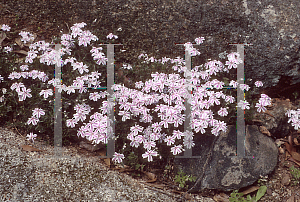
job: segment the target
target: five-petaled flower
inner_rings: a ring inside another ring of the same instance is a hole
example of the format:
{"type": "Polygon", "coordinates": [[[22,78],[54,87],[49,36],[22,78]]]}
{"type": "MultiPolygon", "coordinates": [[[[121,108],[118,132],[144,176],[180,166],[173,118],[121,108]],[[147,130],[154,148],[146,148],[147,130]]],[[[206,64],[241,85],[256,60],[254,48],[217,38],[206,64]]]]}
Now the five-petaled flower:
{"type": "Polygon", "coordinates": [[[242,107],[240,108],[244,110],[246,107],[246,109],[250,109],[249,105],[251,105],[246,101],[240,100],[239,104],[238,102],[238,107],[242,107]]]}
{"type": "Polygon", "coordinates": [[[124,158],[125,158],[124,155],[116,152],[115,153],[113,156],[112,160],[116,162],[121,163],[124,158]]]}
{"type": "Polygon", "coordinates": [[[153,160],[152,156],[156,156],[159,154],[157,152],[152,150],[149,150],[147,151],[143,154],[142,155],[143,158],[148,158],[148,162],[154,161],[153,160]]]}
{"type": "Polygon", "coordinates": [[[175,140],[173,136],[168,136],[163,140],[168,143],[166,144],[169,146],[173,144],[174,144],[175,140]]]}
{"type": "Polygon", "coordinates": [[[32,140],[34,143],[34,139],[35,139],[37,135],[32,133],[28,134],[25,136],[28,137],[28,140],[32,140]]]}
{"type": "Polygon", "coordinates": [[[183,143],[186,148],[190,149],[195,145],[192,138],[186,138],[188,137],[184,138],[184,142],[183,143]]]}
{"type": "Polygon", "coordinates": [[[37,117],[35,118],[40,118],[41,115],[45,115],[45,114],[44,110],[39,108],[34,108],[36,109],[32,110],[33,112],[33,116],[37,117]]]}
{"type": "Polygon", "coordinates": [[[255,107],[259,108],[256,110],[259,112],[263,111],[264,113],[266,110],[266,109],[263,104],[264,103],[259,102],[258,104],[257,102],[255,107]]]}
{"type": "Polygon", "coordinates": [[[196,44],[200,44],[204,42],[203,41],[206,39],[203,37],[199,37],[195,39],[196,44]]]}
{"type": "Polygon", "coordinates": [[[3,24],[1,28],[3,31],[10,31],[11,27],[7,26],[9,25],[3,24]]]}
{"type": "Polygon", "coordinates": [[[227,116],[228,113],[226,108],[222,108],[221,106],[221,108],[218,112],[219,115],[223,117],[226,116],[227,116]]]}
{"type": "Polygon", "coordinates": [[[185,150],[183,149],[182,149],[182,145],[178,145],[176,146],[175,146],[171,148],[171,153],[172,151],[173,155],[176,155],[182,152],[182,150],[185,150]]]}

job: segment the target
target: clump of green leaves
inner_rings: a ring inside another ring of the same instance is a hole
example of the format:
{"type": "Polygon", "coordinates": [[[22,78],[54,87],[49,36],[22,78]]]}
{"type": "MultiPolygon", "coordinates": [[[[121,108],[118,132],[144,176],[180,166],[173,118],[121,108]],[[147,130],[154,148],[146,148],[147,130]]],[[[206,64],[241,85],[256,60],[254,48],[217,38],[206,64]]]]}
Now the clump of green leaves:
{"type": "Polygon", "coordinates": [[[293,185],[295,185],[299,184],[300,174],[300,170],[295,168],[296,167],[292,166],[288,169],[292,170],[290,171],[293,177],[292,182],[293,180],[293,185]]]}
{"type": "Polygon", "coordinates": [[[174,178],[176,183],[178,183],[180,188],[186,188],[187,190],[188,186],[187,184],[186,186],[186,183],[187,181],[194,182],[196,181],[196,177],[191,175],[186,175],[181,169],[176,176],[174,178]]]}
{"type": "Polygon", "coordinates": [[[231,197],[229,199],[230,202],[255,202],[260,200],[258,199],[261,199],[264,195],[267,189],[267,187],[265,186],[261,186],[258,190],[256,196],[253,197],[253,198],[249,195],[247,195],[247,198],[241,197],[245,194],[241,193],[238,193],[238,190],[233,191],[233,193],[231,193],[231,197]]]}
{"type": "Polygon", "coordinates": [[[138,171],[143,171],[145,164],[140,164],[139,161],[138,156],[133,152],[132,152],[128,155],[127,160],[128,158],[127,163],[127,164],[134,169],[138,171]]]}

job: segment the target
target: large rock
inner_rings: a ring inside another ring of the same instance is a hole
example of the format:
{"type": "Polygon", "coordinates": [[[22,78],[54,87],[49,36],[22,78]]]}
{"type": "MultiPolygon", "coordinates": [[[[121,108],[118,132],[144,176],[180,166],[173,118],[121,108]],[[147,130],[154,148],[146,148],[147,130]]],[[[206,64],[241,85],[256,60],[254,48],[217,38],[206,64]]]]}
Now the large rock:
{"type": "Polygon", "coordinates": [[[112,27],[114,31],[118,27],[122,27],[123,31],[118,34],[122,43],[127,50],[126,61],[134,63],[137,55],[142,51],[159,58],[165,56],[175,57],[179,56],[183,57],[184,53],[183,47],[173,45],[176,43],[184,43],[188,41],[193,41],[196,37],[203,36],[206,40],[202,46],[197,46],[202,54],[198,60],[194,61],[194,64],[203,64],[208,58],[215,59],[219,59],[218,54],[225,51],[236,51],[236,47],[228,44],[235,43],[252,43],[253,45],[245,48],[245,71],[246,83],[254,87],[254,82],[257,80],[263,81],[264,85],[262,89],[250,89],[255,93],[265,93],[272,97],[284,96],[291,99],[292,93],[299,87],[300,77],[299,71],[300,57],[299,46],[300,48],[300,5],[297,0],[279,0],[267,1],[243,0],[243,2],[235,0],[225,0],[221,1],[217,0],[203,1],[192,0],[186,1],[182,0],[174,1],[146,1],[138,0],[124,3],[118,2],[112,2],[108,3],[109,9],[102,19],[101,24],[106,22],[105,29],[112,27]]]}
{"type": "MultiPolygon", "coordinates": [[[[247,125],[246,127],[245,150],[246,158],[241,158],[236,155],[236,126],[229,125],[226,133],[222,132],[213,146],[211,155],[211,159],[208,163],[205,170],[203,171],[204,165],[208,156],[211,145],[215,137],[214,136],[200,135],[194,137],[195,146],[192,150],[193,152],[193,156],[200,156],[200,158],[176,158],[175,161],[176,169],[178,170],[182,169],[187,175],[191,175],[199,177],[204,173],[203,177],[195,187],[193,190],[197,191],[205,189],[217,189],[225,191],[229,191],[239,189],[250,185],[259,179],[260,175],[264,176],[271,173],[277,165],[278,153],[277,147],[272,139],[261,133],[256,125],[247,125]]],[[[196,183],[190,183],[190,188],[196,183]]]]}
{"type": "MultiPolygon", "coordinates": [[[[102,35],[106,35],[112,32],[120,37],[112,43],[120,43],[124,46],[117,46],[115,59],[121,62],[127,62],[131,64],[138,64],[136,59],[142,51],[158,58],[184,56],[184,50],[182,46],[176,46],[175,43],[185,43],[193,40],[197,37],[202,36],[206,39],[201,46],[197,46],[202,54],[198,61],[193,61],[193,65],[202,64],[209,58],[214,59],[219,59],[218,54],[224,52],[236,51],[236,47],[228,44],[235,43],[252,43],[253,45],[245,48],[245,71],[246,83],[253,85],[256,80],[260,80],[264,82],[262,89],[250,89],[256,93],[265,93],[272,97],[284,96],[291,99],[292,93],[299,88],[300,76],[299,72],[300,54],[299,50],[300,44],[300,5],[298,0],[274,0],[270,1],[244,0],[212,0],[208,1],[190,0],[164,1],[156,0],[110,1],[102,0],[96,1],[92,0],[78,1],[57,1],[50,4],[26,0],[21,4],[30,4],[33,9],[29,11],[21,9],[18,1],[8,1],[0,8],[0,12],[10,12],[12,16],[23,16],[27,15],[36,16],[34,21],[45,31],[43,35],[47,34],[49,29],[58,32],[63,28],[66,32],[73,23],[86,22],[89,29],[102,35]],[[39,16],[49,15],[49,23],[40,22],[39,16]],[[119,49],[127,50],[121,54],[119,49]],[[123,31],[118,31],[119,27],[123,31]]],[[[20,29],[28,27],[28,23],[16,23],[21,26],[20,29]]]]}

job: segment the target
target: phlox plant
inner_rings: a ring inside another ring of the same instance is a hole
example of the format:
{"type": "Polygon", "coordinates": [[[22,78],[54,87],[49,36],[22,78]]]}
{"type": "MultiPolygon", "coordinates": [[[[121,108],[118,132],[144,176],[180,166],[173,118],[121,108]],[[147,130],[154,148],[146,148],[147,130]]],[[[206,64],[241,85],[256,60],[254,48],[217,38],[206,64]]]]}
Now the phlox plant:
{"type": "MultiPolygon", "coordinates": [[[[122,121],[128,119],[132,120],[133,116],[143,115],[139,121],[146,123],[151,123],[151,127],[143,128],[141,124],[130,127],[131,133],[126,137],[131,140],[130,146],[139,147],[142,143],[147,152],[143,154],[143,158],[148,158],[148,161],[153,161],[152,156],[158,156],[157,152],[151,148],[156,146],[156,141],[162,139],[169,146],[173,145],[175,141],[183,139],[183,144],[174,145],[171,149],[172,155],[177,155],[183,151],[183,145],[190,149],[194,145],[192,132],[182,132],[173,130],[173,135],[161,134],[162,128],[168,129],[173,123],[176,128],[184,123],[185,115],[180,113],[186,109],[182,103],[186,97],[192,106],[191,121],[190,127],[197,132],[206,133],[205,129],[209,126],[213,126],[212,134],[219,135],[220,131],[226,131],[226,124],[222,121],[213,120],[213,114],[211,110],[206,110],[215,104],[221,104],[218,98],[222,97],[225,101],[233,103],[235,99],[231,96],[226,96],[221,92],[214,94],[214,92],[205,89],[210,88],[222,89],[224,84],[215,79],[213,82],[206,82],[203,86],[197,87],[199,77],[208,80],[210,75],[221,70],[222,63],[217,63],[221,66],[214,66],[217,61],[213,61],[207,64],[208,71],[198,72],[198,66],[191,71],[185,71],[192,76],[192,81],[181,79],[179,74],[170,74],[169,76],[161,73],[150,74],[154,78],[144,83],[140,81],[136,83],[136,88],[142,88],[142,92],[127,88],[121,85],[115,85],[115,96],[121,105],[120,109],[125,109],[118,114],[122,116],[122,121]],[[151,105],[153,102],[157,105],[152,111],[158,112],[158,117],[162,120],[161,122],[152,123],[153,118],[151,113],[146,113],[151,110],[142,105],[151,105]],[[167,105],[157,104],[161,98],[167,105]],[[163,92],[167,86],[170,96],[163,92]],[[150,89],[155,91],[160,93],[153,93],[149,95],[150,89]],[[211,97],[207,100],[202,101],[203,97],[211,97]],[[138,134],[144,132],[144,136],[138,134]],[[190,86],[187,91],[186,86],[190,86]],[[133,102],[128,102],[130,98],[133,102]],[[188,92],[194,90],[194,93],[188,92]],[[191,94],[195,97],[190,96],[191,94]]],[[[238,53],[233,53],[228,55],[229,60],[226,64],[231,68],[236,66],[240,61],[238,57],[238,53]]],[[[266,110],[264,106],[269,105],[270,101],[266,95],[261,98],[260,102],[265,104],[257,104],[258,110],[266,110]]],[[[185,70],[184,61],[179,61],[182,63],[172,67],[180,72],[185,70]]],[[[241,102],[237,105],[243,109],[249,109],[249,103],[245,102],[241,102]]],[[[217,114],[225,117],[228,113],[226,108],[221,108],[217,114]]],[[[248,85],[241,85],[239,88],[249,90],[248,85]]],[[[143,53],[140,57],[145,56],[147,61],[151,60],[156,61],[153,57],[149,59],[143,53]]],[[[236,87],[238,82],[231,81],[230,85],[236,87]]],[[[116,158],[121,162],[121,153],[116,158]]],[[[260,81],[255,84],[258,86],[262,84],[260,81]]],[[[194,49],[191,48],[191,54],[194,49]]]]}
{"type": "MultiPolygon", "coordinates": [[[[197,66],[190,70],[186,69],[184,60],[180,58],[175,59],[165,58],[157,60],[142,53],[138,58],[144,58],[146,63],[159,61],[163,64],[168,62],[174,65],[172,69],[180,74],[166,74],[157,72],[150,75],[154,78],[145,82],[140,81],[135,83],[135,89],[130,89],[120,84],[113,85],[115,101],[120,105],[116,113],[123,121],[131,120],[131,126],[126,138],[130,141],[130,146],[143,152],[142,157],[150,162],[157,156],[161,157],[159,150],[167,147],[173,155],[177,155],[184,151],[183,147],[191,148],[195,145],[193,141],[194,132],[190,131],[171,130],[181,127],[186,118],[190,118],[190,129],[205,134],[207,127],[212,127],[211,133],[217,136],[222,131],[226,131],[227,127],[225,122],[214,119],[214,113],[210,108],[221,104],[221,98],[227,103],[234,103],[234,96],[228,96],[221,92],[216,92],[207,89],[223,89],[224,83],[215,79],[210,81],[211,76],[221,72],[236,68],[241,61],[238,53],[230,53],[225,64],[216,60],[208,62],[204,65],[197,66]],[[184,104],[185,100],[191,104],[191,116],[187,117],[181,113],[186,110],[184,104]],[[182,74],[191,77],[190,79],[182,78],[182,74]]],[[[77,130],[77,135],[88,139],[96,144],[101,142],[106,143],[109,137],[108,131],[112,132],[107,122],[107,110],[111,110],[113,106],[109,106],[107,101],[102,101],[102,107],[97,106],[98,99],[107,97],[107,90],[100,93],[96,91],[86,96],[87,90],[84,85],[99,87],[105,85],[105,80],[98,80],[102,74],[95,70],[100,65],[105,65],[107,61],[102,47],[92,46],[92,50],[87,47],[92,41],[97,41],[98,37],[94,35],[89,31],[83,31],[84,23],[79,23],[71,27],[72,33],[62,35],[61,40],[63,47],[58,53],[45,42],[38,42],[31,44],[25,62],[32,65],[35,61],[45,65],[41,67],[45,69],[61,60],[57,56],[58,54],[61,59],[62,70],[67,72],[69,84],[64,84],[62,88],[58,88],[64,99],[68,99],[70,107],[75,101],[83,103],[75,105],[72,119],[67,118],[72,112],[72,108],[66,108],[63,123],[68,127],[75,128],[80,121],[83,125],[77,130]],[[66,56],[71,54],[71,49],[79,50],[79,46],[89,51],[93,55],[81,57],[77,52],[78,59],[66,56]],[[89,73],[90,66],[85,65],[80,59],[84,59],[84,57],[97,63],[93,66],[94,72],[89,73]],[[85,103],[86,100],[91,100],[96,103],[94,109],[85,103]],[[87,117],[93,109],[94,114],[90,116],[90,122],[86,122],[87,117]],[[74,95],[76,91],[73,87],[78,88],[79,96],[74,95]],[[42,56],[37,57],[40,51],[42,56]],[[76,76],[76,80],[71,80],[76,76]]],[[[35,96],[43,96],[42,100],[33,110],[32,116],[28,119],[27,124],[36,126],[40,119],[47,111],[41,108],[47,103],[50,108],[49,102],[53,100],[53,92],[50,86],[54,87],[54,78],[49,80],[50,75],[38,70],[27,71],[29,65],[21,65],[22,72],[11,72],[7,78],[11,80],[20,79],[24,80],[30,78],[42,81],[40,85],[30,83],[31,88],[34,88],[35,96]],[[36,89],[42,89],[39,93],[36,89]]],[[[32,97],[31,90],[26,88],[25,84],[15,82],[9,88],[18,95],[20,102],[32,97]]],[[[256,105],[258,112],[265,111],[271,100],[267,95],[263,94],[256,105]]],[[[201,54],[189,42],[184,45],[193,57],[201,54]]],[[[238,86],[236,81],[231,80],[229,85],[247,91],[251,88],[246,84],[238,86]]],[[[123,154],[115,152],[113,161],[121,163],[124,158],[123,154]]],[[[220,107],[217,114],[223,118],[228,115],[227,108],[220,107]]],[[[243,109],[249,109],[249,103],[245,100],[236,104],[243,109]]],[[[21,33],[22,39],[25,43],[33,36],[28,33],[21,33]]],[[[293,123],[296,129],[298,124],[295,113],[291,112],[293,123]]],[[[194,39],[197,44],[203,43],[204,37],[194,39]]],[[[117,39],[117,35],[109,34],[107,39],[117,39]]],[[[262,86],[262,82],[256,80],[255,84],[257,87],[262,86]]],[[[9,31],[6,25],[2,25],[2,30],[9,31]]],[[[5,47],[4,51],[9,52],[9,47],[5,47]]],[[[123,67],[131,69],[130,64],[123,67]]],[[[33,133],[28,138],[35,137],[33,133]]],[[[47,109],[49,114],[52,109],[47,109]]],[[[5,79],[0,77],[0,81],[5,79]]],[[[0,97],[5,100],[4,96],[0,97]]]]}
{"type": "MultiPolygon", "coordinates": [[[[98,47],[93,47],[93,49],[87,49],[87,45],[92,40],[97,40],[99,38],[87,31],[82,31],[81,28],[85,26],[85,23],[79,23],[71,27],[72,35],[64,34],[61,37],[61,43],[63,46],[60,53],[55,52],[54,47],[51,48],[49,43],[45,43],[45,41],[40,41],[33,44],[30,44],[28,54],[25,61],[25,65],[20,66],[21,73],[18,68],[11,65],[7,65],[9,61],[3,61],[8,67],[5,68],[2,66],[1,70],[3,77],[1,77],[2,85],[6,84],[7,88],[2,88],[13,90],[9,93],[3,92],[3,96],[1,96],[2,108],[7,108],[11,111],[17,112],[18,123],[26,123],[29,130],[35,130],[42,134],[47,133],[53,136],[53,93],[54,79],[53,77],[54,69],[48,65],[55,65],[57,61],[56,55],[59,54],[64,58],[63,75],[64,84],[62,89],[58,89],[62,92],[64,115],[62,124],[66,125],[68,116],[74,111],[78,112],[74,116],[76,120],[84,121],[87,112],[91,112],[93,108],[83,103],[86,100],[101,100],[105,101],[106,92],[99,93],[92,89],[88,92],[91,92],[90,96],[83,93],[87,91],[85,88],[80,88],[85,84],[89,87],[93,86],[106,85],[106,80],[105,76],[106,72],[106,68],[100,68],[100,73],[95,69],[101,65],[105,66],[107,59],[102,51],[106,48],[98,47]],[[79,46],[83,46],[84,52],[90,52],[90,55],[84,55],[78,50],[79,46]],[[80,95],[76,96],[73,94],[76,90],[70,86],[74,86],[79,88],[80,95]],[[28,114],[32,112],[32,116],[27,120],[22,119],[24,114],[28,114]],[[27,71],[31,66],[38,67],[41,71],[35,70],[27,71]],[[89,70],[83,61],[96,61],[89,64],[89,70]],[[71,51],[78,60],[73,57],[68,57],[65,55],[70,55],[71,51]],[[13,107],[6,107],[8,103],[12,103],[13,107]],[[69,107],[76,104],[75,109],[69,107]],[[16,95],[20,98],[17,100],[15,99],[16,95]],[[32,99],[24,101],[28,97],[32,99]],[[42,81],[37,83],[36,79],[42,81]],[[104,72],[104,77],[100,77],[104,72]],[[90,73],[90,70],[96,70],[90,73]],[[16,80],[20,81],[12,83],[16,80]]],[[[21,32],[21,41],[26,44],[30,40],[32,40],[32,34],[25,32],[21,32]]],[[[11,49],[8,45],[4,50],[2,59],[14,55],[11,49]]],[[[76,133],[77,129],[73,131],[64,127],[63,134],[76,133]]],[[[93,111],[99,111],[98,106],[95,101],[94,107],[98,107],[93,111]]],[[[110,34],[106,39],[112,39],[110,34]]],[[[7,30],[2,25],[2,30],[7,30]]],[[[71,119],[68,124],[72,124],[71,119]]]]}

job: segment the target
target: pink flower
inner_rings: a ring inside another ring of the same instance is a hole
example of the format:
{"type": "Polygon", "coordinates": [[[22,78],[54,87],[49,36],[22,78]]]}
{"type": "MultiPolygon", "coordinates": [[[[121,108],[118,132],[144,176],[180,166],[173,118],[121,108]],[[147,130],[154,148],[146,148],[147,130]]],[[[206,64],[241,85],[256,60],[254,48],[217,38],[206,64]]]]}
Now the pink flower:
{"type": "Polygon", "coordinates": [[[147,151],[143,154],[142,155],[143,158],[148,158],[149,163],[150,162],[154,160],[153,159],[152,156],[156,156],[159,154],[157,152],[152,150],[149,150],[147,151]]]}
{"type": "Polygon", "coordinates": [[[286,115],[289,117],[291,117],[294,113],[296,111],[292,110],[288,110],[285,114],[286,115]]]}
{"type": "Polygon", "coordinates": [[[21,92],[20,90],[18,93],[19,97],[19,101],[22,101],[26,99],[26,97],[30,97],[28,98],[32,97],[31,93],[30,95],[31,89],[27,89],[27,91],[25,87],[23,87],[21,92]]]}
{"type": "Polygon", "coordinates": [[[108,36],[107,34],[107,38],[110,39],[114,38],[117,39],[119,37],[117,35],[113,35],[111,32],[108,36]]]}
{"type": "Polygon", "coordinates": [[[161,125],[157,124],[159,123],[156,123],[152,124],[153,131],[157,133],[159,133],[162,129],[161,130],[161,125]]]}
{"type": "Polygon", "coordinates": [[[82,122],[86,119],[86,115],[82,112],[78,112],[73,115],[75,119],[76,123],[77,122],[81,120],[82,122]]]}
{"type": "Polygon", "coordinates": [[[228,112],[226,108],[222,108],[221,106],[221,108],[218,112],[219,115],[223,117],[226,116],[227,116],[228,112]]]}
{"type": "Polygon", "coordinates": [[[229,61],[231,61],[237,64],[239,64],[243,62],[240,57],[239,53],[235,52],[231,53],[227,55],[229,61]]]}
{"type": "Polygon", "coordinates": [[[1,28],[3,31],[10,31],[11,27],[7,26],[9,25],[3,24],[1,28]]]}
{"type": "Polygon", "coordinates": [[[259,102],[258,104],[257,102],[255,107],[259,108],[256,110],[259,112],[263,111],[264,113],[266,110],[266,109],[263,104],[264,103],[259,102]]]}
{"type": "Polygon", "coordinates": [[[67,127],[69,127],[74,128],[75,126],[76,123],[77,125],[77,121],[74,119],[70,119],[66,120],[66,122],[67,127]]]}
{"type": "Polygon", "coordinates": [[[155,132],[150,134],[150,139],[155,141],[158,140],[160,140],[158,139],[162,136],[158,133],[155,132]]]}
{"type": "Polygon", "coordinates": [[[169,146],[175,143],[175,140],[173,136],[168,136],[163,140],[168,143],[166,144],[169,146]]]}
{"type": "Polygon", "coordinates": [[[248,91],[250,87],[246,84],[240,84],[240,88],[241,90],[245,90],[248,91]]]}
{"type": "Polygon", "coordinates": [[[184,141],[184,146],[188,148],[189,149],[190,149],[195,145],[192,138],[185,138],[184,141]]]}
{"type": "Polygon", "coordinates": [[[198,120],[196,119],[192,119],[192,121],[190,122],[190,126],[193,130],[194,129],[200,125],[198,120]]]}
{"type": "Polygon", "coordinates": [[[138,147],[140,143],[139,142],[139,138],[137,137],[135,137],[133,141],[132,139],[132,143],[131,141],[130,146],[132,146],[133,148],[133,146],[137,148],[138,148],[138,147]]]}
{"type": "Polygon", "coordinates": [[[226,131],[227,127],[225,122],[223,121],[217,121],[219,122],[215,123],[215,125],[213,126],[218,127],[219,131],[220,130],[226,131]]]}
{"type": "Polygon", "coordinates": [[[155,142],[153,141],[145,141],[144,144],[144,148],[148,150],[151,150],[151,148],[156,146],[155,142]]]}
{"type": "Polygon", "coordinates": [[[33,112],[33,116],[36,116],[36,118],[40,118],[41,115],[45,115],[45,114],[44,110],[39,108],[34,108],[36,109],[32,110],[33,112]]]}
{"type": "Polygon", "coordinates": [[[143,115],[142,120],[145,122],[151,122],[152,120],[152,116],[149,114],[145,114],[147,115],[143,115]]]}
{"type": "Polygon", "coordinates": [[[146,141],[146,139],[144,135],[138,135],[136,138],[139,143],[145,143],[146,141]]]}
{"type": "Polygon", "coordinates": [[[182,152],[183,148],[182,149],[182,145],[177,145],[179,146],[175,146],[171,148],[171,153],[172,151],[173,155],[176,155],[182,152]]]}
{"type": "Polygon", "coordinates": [[[226,96],[225,101],[228,102],[233,103],[235,100],[236,99],[232,96],[226,96]]]}
{"type": "Polygon", "coordinates": [[[33,116],[34,117],[30,117],[27,122],[28,125],[32,123],[33,125],[37,125],[37,122],[39,122],[39,119],[33,116]]]}
{"type": "Polygon", "coordinates": [[[100,99],[100,96],[98,92],[93,92],[95,93],[90,93],[89,99],[94,101],[98,101],[96,100],[100,99]]]}
{"type": "Polygon", "coordinates": [[[130,132],[132,133],[130,133],[127,135],[127,139],[131,140],[131,141],[135,140],[135,136],[134,133],[130,132]]]}
{"type": "Polygon", "coordinates": [[[228,65],[228,69],[237,68],[237,66],[235,62],[233,61],[226,61],[225,65],[228,65]]]}
{"type": "Polygon", "coordinates": [[[49,97],[49,95],[53,95],[53,91],[52,93],[53,90],[51,89],[47,89],[49,90],[43,90],[38,94],[42,96],[43,95],[45,99],[49,97]]]}
{"type": "Polygon", "coordinates": [[[267,106],[271,104],[271,98],[269,97],[265,94],[261,94],[261,98],[259,100],[260,103],[262,103],[262,105],[267,106]]]}
{"type": "Polygon", "coordinates": [[[100,136],[99,134],[97,139],[96,142],[98,145],[100,142],[104,142],[102,143],[107,144],[108,142],[108,137],[107,132],[105,133],[101,133],[100,136]]]}
{"type": "Polygon", "coordinates": [[[28,137],[28,140],[32,140],[34,143],[34,139],[38,136],[36,134],[30,133],[31,134],[27,134],[26,137],[28,137]]]}
{"type": "Polygon", "coordinates": [[[121,163],[124,158],[125,158],[124,155],[116,152],[115,153],[113,156],[112,160],[116,162],[121,163]]]}
{"type": "Polygon", "coordinates": [[[231,80],[231,83],[230,81],[229,85],[235,87],[233,88],[237,88],[238,82],[231,80]]]}
{"type": "Polygon", "coordinates": [[[298,120],[294,121],[291,125],[295,127],[295,130],[298,130],[300,127],[300,120],[296,119],[298,120]]]}
{"type": "Polygon", "coordinates": [[[7,46],[5,48],[4,46],[4,51],[7,53],[12,51],[12,48],[11,48],[7,46]]]}
{"type": "MultiPolygon", "coordinates": [[[[80,136],[84,138],[85,136],[84,126],[83,126],[81,127],[80,127],[77,133],[78,138],[80,136]]],[[[67,119],[67,121],[68,121],[68,120],[67,119]]],[[[74,126],[75,128],[75,125],[74,126]]]]}
{"type": "Polygon", "coordinates": [[[133,135],[137,135],[139,133],[137,132],[142,132],[143,131],[143,127],[135,124],[135,126],[133,126],[129,129],[135,134],[133,135]]]}
{"type": "Polygon", "coordinates": [[[199,37],[195,39],[196,44],[200,44],[204,42],[203,41],[206,39],[203,37],[199,37]]]}
{"type": "Polygon", "coordinates": [[[256,81],[255,84],[256,87],[260,87],[264,85],[263,84],[261,81],[256,81]]]}
{"type": "Polygon", "coordinates": [[[246,101],[240,100],[239,104],[238,102],[238,107],[242,107],[240,108],[244,110],[245,108],[250,109],[249,105],[251,105],[246,101]]]}
{"type": "Polygon", "coordinates": [[[182,136],[184,136],[184,134],[178,130],[179,131],[175,131],[174,129],[173,133],[173,137],[174,139],[177,138],[177,139],[181,139],[182,136]]]}
{"type": "Polygon", "coordinates": [[[135,85],[136,88],[142,88],[143,86],[144,85],[142,81],[138,81],[140,82],[136,82],[135,85]]]}

